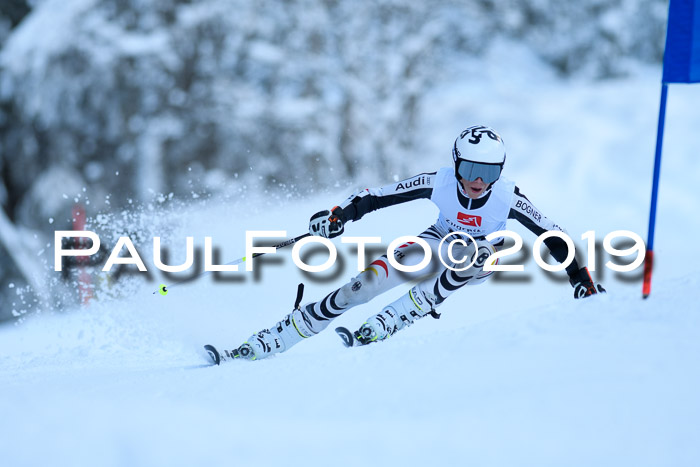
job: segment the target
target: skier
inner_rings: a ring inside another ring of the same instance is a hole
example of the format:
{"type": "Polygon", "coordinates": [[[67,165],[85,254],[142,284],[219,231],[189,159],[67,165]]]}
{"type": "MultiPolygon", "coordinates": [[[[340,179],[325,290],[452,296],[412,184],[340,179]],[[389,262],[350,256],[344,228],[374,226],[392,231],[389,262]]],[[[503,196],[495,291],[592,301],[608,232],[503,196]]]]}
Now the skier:
{"type": "MultiPolygon", "coordinates": [[[[400,271],[392,266],[385,255],[372,262],[370,266],[344,285],[320,300],[299,305],[272,328],[263,330],[252,336],[235,351],[234,355],[253,360],[265,358],[288,349],[304,339],[314,336],[326,328],[332,320],[352,307],[362,304],[398,285],[408,281],[421,280],[405,294],[368,319],[353,336],[360,345],[383,340],[427,315],[439,316],[435,310],[453,293],[462,286],[483,283],[493,272],[482,271],[486,260],[503,242],[503,238],[484,240],[488,234],[505,229],[507,219],[515,219],[538,236],[549,230],[563,230],[539,212],[513,182],[500,176],[507,156],[503,140],[496,131],[485,126],[472,126],[463,131],[456,139],[452,151],[454,166],[444,168],[432,173],[423,173],[397,183],[355,193],[338,206],[315,214],[310,219],[309,233],[327,238],[333,238],[343,234],[346,222],[360,220],[365,214],[383,208],[421,198],[429,199],[440,209],[438,221],[418,236],[430,246],[433,256],[449,257],[450,261],[441,265],[433,260],[434,269],[408,273],[400,271]],[[475,240],[456,244],[450,253],[446,251],[448,242],[439,243],[447,234],[464,232],[475,240]],[[462,258],[467,258],[475,264],[466,269],[460,268],[462,258]]],[[[566,269],[576,299],[606,291],[594,283],[586,267],[580,267],[575,259],[566,269]]],[[[407,266],[426,255],[420,243],[403,244],[393,252],[394,258],[407,266]]],[[[549,237],[544,242],[558,262],[564,262],[568,252],[566,244],[560,237],[549,237]]]]}

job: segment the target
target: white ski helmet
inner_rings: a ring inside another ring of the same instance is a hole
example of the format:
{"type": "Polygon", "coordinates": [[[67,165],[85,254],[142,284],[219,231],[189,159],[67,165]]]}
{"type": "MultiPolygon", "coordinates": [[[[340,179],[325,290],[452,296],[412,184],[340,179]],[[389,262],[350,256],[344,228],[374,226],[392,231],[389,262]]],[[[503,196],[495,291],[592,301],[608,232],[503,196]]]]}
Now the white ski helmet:
{"type": "Polygon", "coordinates": [[[455,141],[453,149],[453,158],[455,166],[455,175],[458,180],[463,179],[471,181],[481,178],[486,184],[492,184],[500,177],[506,157],[505,146],[501,137],[496,131],[483,125],[469,127],[464,130],[455,141]]]}

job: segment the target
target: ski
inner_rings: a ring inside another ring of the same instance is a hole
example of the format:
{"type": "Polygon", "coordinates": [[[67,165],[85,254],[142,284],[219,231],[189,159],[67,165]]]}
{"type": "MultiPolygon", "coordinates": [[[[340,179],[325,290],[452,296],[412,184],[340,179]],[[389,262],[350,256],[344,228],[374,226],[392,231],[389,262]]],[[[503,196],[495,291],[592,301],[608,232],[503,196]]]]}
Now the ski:
{"type": "Polygon", "coordinates": [[[338,327],[334,330],[341,338],[345,347],[354,347],[363,346],[369,344],[370,342],[363,343],[362,341],[358,340],[354,333],[344,327],[338,327]]]}
{"type": "Polygon", "coordinates": [[[204,346],[214,365],[219,365],[223,362],[229,361],[240,358],[245,358],[238,349],[230,350],[224,350],[223,352],[219,352],[213,345],[209,345],[209,344],[204,346]]]}
{"type": "Polygon", "coordinates": [[[341,338],[345,347],[352,347],[354,343],[354,338],[352,334],[347,328],[343,327],[336,327],[335,331],[341,338]]]}
{"type": "Polygon", "coordinates": [[[221,357],[218,351],[214,346],[210,345],[205,345],[204,347],[210,357],[215,365],[219,365],[221,361],[221,357]]]}

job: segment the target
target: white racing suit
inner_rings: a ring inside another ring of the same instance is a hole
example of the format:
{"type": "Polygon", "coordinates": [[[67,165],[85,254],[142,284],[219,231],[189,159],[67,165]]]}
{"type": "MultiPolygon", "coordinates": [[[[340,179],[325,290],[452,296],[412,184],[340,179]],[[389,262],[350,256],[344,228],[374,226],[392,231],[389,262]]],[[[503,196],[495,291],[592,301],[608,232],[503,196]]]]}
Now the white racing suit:
{"type": "MultiPolygon", "coordinates": [[[[369,301],[379,295],[403,283],[419,281],[407,294],[368,320],[386,327],[383,338],[419,318],[431,313],[453,293],[465,285],[482,283],[491,276],[491,272],[483,271],[483,267],[488,258],[503,241],[500,237],[486,241],[486,235],[505,229],[507,219],[516,219],[536,235],[540,235],[548,230],[563,230],[539,212],[511,181],[501,177],[477,200],[466,196],[455,176],[453,168],[442,168],[438,172],[421,174],[399,182],[379,188],[363,190],[352,195],[340,205],[345,222],[358,220],[366,214],[375,210],[421,198],[430,199],[440,210],[437,222],[417,236],[430,246],[432,261],[428,266],[417,272],[403,272],[392,266],[385,255],[372,262],[369,267],[348,282],[319,301],[307,303],[293,311],[274,327],[251,337],[248,342],[253,348],[257,358],[285,350],[305,338],[311,337],[326,328],[332,320],[351,308],[369,301]],[[477,243],[467,240],[466,245],[455,244],[450,258],[446,250],[451,240],[462,237],[459,233],[469,234],[477,243]],[[450,233],[456,233],[439,247],[441,240],[450,233]],[[464,266],[473,262],[472,266],[463,270],[464,266]],[[466,263],[456,263],[462,259],[467,259],[466,263]]],[[[393,251],[394,259],[404,266],[417,265],[426,255],[420,243],[406,243],[393,251]]],[[[555,259],[561,262],[567,257],[567,246],[561,238],[551,237],[544,241],[555,259]]],[[[569,274],[578,271],[579,267],[575,259],[566,269],[569,274]]]]}

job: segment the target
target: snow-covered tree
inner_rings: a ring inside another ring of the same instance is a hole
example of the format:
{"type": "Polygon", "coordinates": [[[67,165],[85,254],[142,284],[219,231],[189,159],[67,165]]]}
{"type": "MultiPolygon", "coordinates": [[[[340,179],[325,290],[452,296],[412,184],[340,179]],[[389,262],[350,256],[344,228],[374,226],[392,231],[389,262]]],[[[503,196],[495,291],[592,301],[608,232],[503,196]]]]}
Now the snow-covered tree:
{"type": "Polygon", "coordinates": [[[0,93],[0,199],[9,219],[28,228],[48,231],[47,217],[67,220],[74,192],[87,188],[94,210],[119,207],[132,200],[148,202],[161,193],[184,197],[203,192],[226,193],[246,184],[297,193],[361,178],[366,183],[384,181],[391,161],[391,173],[407,174],[402,162],[418,158],[413,134],[422,111],[422,98],[434,83],[451,74],[462,59],[483,54],[496,39],[517,40],[530,48],[562,74],[601,78],[623,74],[630,61],[660,62],[667,2],[663,0],[585,0],[573,3],[544,0],[407,1],[403,0],[253,0],[51,0],[28,2],[13,0],[14,13],[0,13],[0,93]],[[27,11],[34,8],[20,23],[16,11],[27,11]]]}

